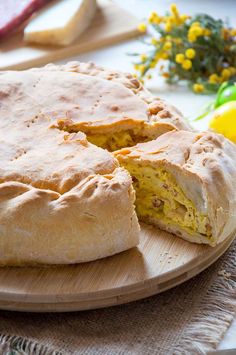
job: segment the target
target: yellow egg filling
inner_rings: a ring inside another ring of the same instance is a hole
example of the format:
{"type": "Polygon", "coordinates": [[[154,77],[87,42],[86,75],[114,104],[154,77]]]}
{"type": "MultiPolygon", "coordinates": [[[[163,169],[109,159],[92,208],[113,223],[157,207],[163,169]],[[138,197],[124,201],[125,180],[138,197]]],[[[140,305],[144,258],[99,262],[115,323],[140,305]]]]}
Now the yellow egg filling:
{"type": "Polygon", "coordinates": [[[127,130],[125,131],[119,131],[112,134],[91,134],[87,133],[87,137],[88,141],[100,147],[108,150],[109,151],[113,151],[118,150],[125,147],[130,147],[135,145],[140,142],[144,142],[150,140],[147,136],[143,136],[139,133],[134,131],[135,130],[127,130]]]}
{"type": "Polygon", "coordinates": [[[130,173],[133,179],[133,184],[136,191],[136,209],[138,217],[144,221],[153,220],[159,220],[168,225],[174,225],[180,227],[190,234],[198,233],[208,238],[211,238],[211,228],[207,216],[202,214],[197,211],[192,201],[187,198],[171,173],[164,169],[151,167],[152,166],[144,166],[139,163],[133,164],[135,163],[120,160],[120,162],[130,173]]]}

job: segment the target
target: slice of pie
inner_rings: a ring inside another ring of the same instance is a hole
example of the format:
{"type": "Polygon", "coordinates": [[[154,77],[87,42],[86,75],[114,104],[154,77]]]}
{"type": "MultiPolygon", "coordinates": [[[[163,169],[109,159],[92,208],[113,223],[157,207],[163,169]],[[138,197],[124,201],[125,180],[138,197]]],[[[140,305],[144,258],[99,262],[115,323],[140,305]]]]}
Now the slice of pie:
{"type": "Polygon", "coordinates": [[[167,133],[152,141],[136,145],[135,147],[123,149],[114,153],[121,165],[125,167],[131,174],[136,192],[136,210],[140,219],[180,236],[192,242],[209,244],[213,246],[222,241],[236,229],[236,191],[235,187],[236,177],[236,149],[235,145],[220,135],[208,132],[198,133],[183,131],[176,131],[167,133]]]}
{"type": "MultiPolygon", "coordinates": [[[[71,133],[81,131],[85,133],[90,142],[112,151],[128,146],[132,146],[137,143],[154,139],[160,135],[171,130],[183,129],[190,130],[189,126],[180,113],[173,107],[162,100],[153,98],[151,94],[145,90],[140,82],[129,74],[123,74],[105,70],[92,64],[78,63],[69,63],[68,65],[62,66],[49,65],[45,67],[19,72],[5,72],[0,75],[2,85],[11,91],[12,102],[26,105],[31,108],[31,117],[37,116],[41,111],[50,118],[51,124],[60,129],[71,133]]],[[[30,114],[26,109],[25,118],[30,114]]],[[[12,109],[16,110],[15,103],[12,109]]]]}

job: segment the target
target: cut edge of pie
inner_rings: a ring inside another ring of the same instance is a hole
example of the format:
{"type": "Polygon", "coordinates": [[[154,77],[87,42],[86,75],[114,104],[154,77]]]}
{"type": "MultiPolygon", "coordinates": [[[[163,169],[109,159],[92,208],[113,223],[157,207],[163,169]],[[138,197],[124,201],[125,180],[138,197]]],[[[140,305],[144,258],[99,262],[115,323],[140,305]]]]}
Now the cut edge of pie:
{"type": "Polygon", "coordinates": [[[153,224],[160,228],[173,233],[191,242],[202,243],[214,246],[230,235],[236,228],[236,193],[234,184],[236,180],[236,147],[222,136],[209,132],[197,132],[177,131],[166,133],[153,141],[136,145],[135,147],[123,149],[114,153],[120,164],[130,172],[136,192],[136,209],[139,219],[145,222],[153,224]]]}

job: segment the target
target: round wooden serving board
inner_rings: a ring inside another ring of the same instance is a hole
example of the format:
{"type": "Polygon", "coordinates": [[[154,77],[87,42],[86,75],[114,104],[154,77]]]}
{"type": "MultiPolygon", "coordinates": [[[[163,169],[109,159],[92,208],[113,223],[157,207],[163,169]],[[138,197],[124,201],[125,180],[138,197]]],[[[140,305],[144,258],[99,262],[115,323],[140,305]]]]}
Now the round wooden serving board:
{"type": "Polygon", "coordinates": [[[202,245],[192,244],[155,228],[143,224],[142,228],[140,245],[130,250],[105,259],[83,264],[53,267],[18,267],[0,268],[0,309],[43,312],[54,311],[72,311],[99,308],[125,303],[153,295],[173,287],[189,279],[209,266],[223,254],[232,242],[235,235],[231,236],[215,248],[202,245]]]}

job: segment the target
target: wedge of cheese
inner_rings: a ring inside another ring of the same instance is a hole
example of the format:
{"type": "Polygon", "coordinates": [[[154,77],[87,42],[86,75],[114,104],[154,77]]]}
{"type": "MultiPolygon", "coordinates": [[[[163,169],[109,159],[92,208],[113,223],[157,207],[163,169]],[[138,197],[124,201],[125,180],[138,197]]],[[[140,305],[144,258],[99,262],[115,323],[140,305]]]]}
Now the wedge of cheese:
{"type": "Polygon", "coordinates": [[[55,3],[54,2],[36,16],[26,27],[24,31],[24,40],[27,42],[42,44],[61,45],[65,46],[73,42],[89,25],[96,11],[96,0],[61,0],[55,3]]]}

